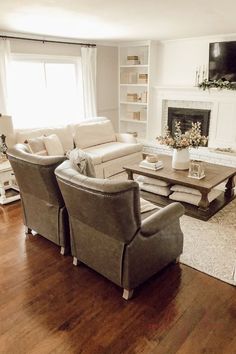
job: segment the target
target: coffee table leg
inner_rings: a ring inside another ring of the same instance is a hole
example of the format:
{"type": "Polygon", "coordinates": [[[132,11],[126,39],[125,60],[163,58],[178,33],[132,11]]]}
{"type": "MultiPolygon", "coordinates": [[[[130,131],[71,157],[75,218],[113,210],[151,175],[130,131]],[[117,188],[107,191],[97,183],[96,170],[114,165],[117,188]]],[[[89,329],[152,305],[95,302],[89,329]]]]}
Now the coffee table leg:
{"type": "Polygon", "coordinates": [[[201,192],[201,199],[199,203],[199,210],[205,211],[208,210],[209,206],[210,202],[209,204],[208,196],[208,192],[202,191],[201,192]]]}
{"type": "Polygon", "coordinates": [[[133,172],[129,170],[126,171],[128,175],[128,180],[133,180],[133,172]]]}
{"type": "Polygon", "coordinates": [[[229,197],[233,197],[234,193],[234,189],[235,185],[234,178],[236,176],[233,176],[229,178],[226,184],[225,195],[225,196],[231,198],[229,197]]]}

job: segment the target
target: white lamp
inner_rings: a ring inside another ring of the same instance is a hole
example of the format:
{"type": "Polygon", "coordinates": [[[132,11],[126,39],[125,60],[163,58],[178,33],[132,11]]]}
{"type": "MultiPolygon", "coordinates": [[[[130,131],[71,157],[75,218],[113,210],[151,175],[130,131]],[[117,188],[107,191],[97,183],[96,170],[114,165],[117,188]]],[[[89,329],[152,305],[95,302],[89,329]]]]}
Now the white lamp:
{"type": "Polygon", "coordinates": [[[11,116],[3,115],[0,114],[0,137],[2,134],[6,136],[6,143],[8,147],[10,147],[14,145],[14,132],[12,120],[11,116]]]}

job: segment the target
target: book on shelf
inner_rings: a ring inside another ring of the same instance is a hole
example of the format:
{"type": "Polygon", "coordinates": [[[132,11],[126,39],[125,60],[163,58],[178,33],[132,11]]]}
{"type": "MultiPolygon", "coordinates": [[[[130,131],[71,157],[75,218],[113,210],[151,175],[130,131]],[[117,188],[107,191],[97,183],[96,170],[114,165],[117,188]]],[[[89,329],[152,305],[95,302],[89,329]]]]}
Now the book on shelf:
{"type": "Polygon", "coordinates": [[[139,84],[144,83],[146,83],[144,84],[148,83],[148,74],[144,74],[140,73],[138,76],[138,83],[141,83],[139,84]]]}
{"type": "Polygon", "coordinates": [[[127,117],[128,119],[139,120],[141,119],[141,112],[139,111],[128,111],[127,113],[127,117]]]}
{"type": "Polygon", "coordinates": [[[136,55],[128,55],[127,58],[127,60],[139,60],[139,57],[136,55]]]}
{"type": "Polygon", "coordinates": [[[127,61],[128,65],[139,65],[140,63],[139,57],[135,55],[131,56],[133,55],[129,56],[127,56],[127,61]]]}
{"type": "Polygon", "coordinates": [[[140,60],[128,60],[127,63],[129,65],[140,65],[140,60]]]}
{"type": "Polygon", "coordinates": [[[138,100],[138,94],[136,93],[127,93],[127,101],[130,102],[137,102],[138,100]]]}
{"type": "Polygon", "coordinates": [[[160,161],[153,163],[149,162],[145,160],[144,160],[140,162],[139,167],[140,167],[152,170],[158,170],[162,168],[164,167],[162,166],[164,166],[162,161],[160,161]]]}

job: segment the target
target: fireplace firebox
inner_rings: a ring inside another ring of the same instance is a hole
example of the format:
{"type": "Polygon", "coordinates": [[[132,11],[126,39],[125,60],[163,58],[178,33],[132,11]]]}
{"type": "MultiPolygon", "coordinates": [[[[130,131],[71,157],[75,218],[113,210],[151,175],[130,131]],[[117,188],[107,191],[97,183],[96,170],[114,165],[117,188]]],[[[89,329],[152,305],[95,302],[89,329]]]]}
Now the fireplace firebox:
{"type": "Polygon", "coordinates": [[[210,114],[211,111],[206,109],[199,109],[185,108],[169,107],[168,110],[168,129],[170,130],[171,134],[174,134],[175,130],[175,126],[176,122],[180,122],[181,129],[184,134],[187,131],[192,128],[192,123],[200,122],[201,124],[201,134],[205,136],[208,136],[209,132],[210,114]]]}

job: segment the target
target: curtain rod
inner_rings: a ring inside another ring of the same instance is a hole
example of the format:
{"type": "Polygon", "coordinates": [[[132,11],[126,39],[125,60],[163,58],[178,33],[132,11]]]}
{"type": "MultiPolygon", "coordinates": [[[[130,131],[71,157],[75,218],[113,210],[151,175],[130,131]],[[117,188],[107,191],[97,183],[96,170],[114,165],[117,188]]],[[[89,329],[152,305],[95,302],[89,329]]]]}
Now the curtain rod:
{"type": "Polygon", "coordinates": [[[67,44],[76,45],[91,47],[96,47],[96,44],[85,43],[75,42],[71,42],[61,41],[41,39],[32,38],[20,37],[14,36],[0,35],[0,38],[7,39],[13,39],[20,40],[33,41],[47,43],[67,44]]]}

